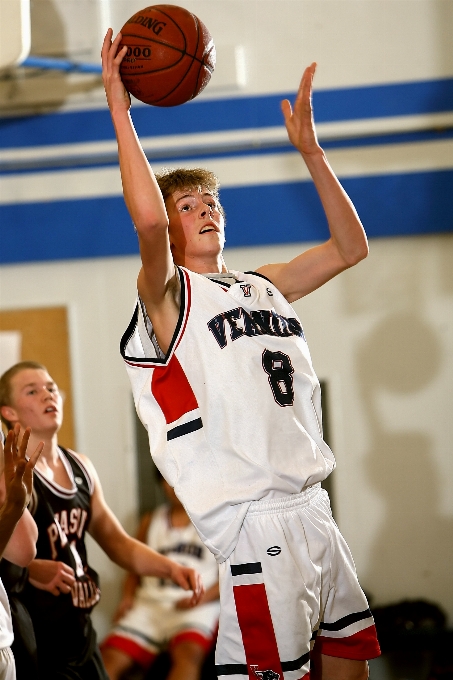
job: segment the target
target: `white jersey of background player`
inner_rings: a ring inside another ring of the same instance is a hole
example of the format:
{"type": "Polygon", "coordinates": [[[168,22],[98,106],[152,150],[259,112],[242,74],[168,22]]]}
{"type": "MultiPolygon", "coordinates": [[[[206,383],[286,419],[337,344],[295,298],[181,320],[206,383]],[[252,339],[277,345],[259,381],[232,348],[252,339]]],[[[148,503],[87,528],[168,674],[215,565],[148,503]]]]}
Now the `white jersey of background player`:
{"type": "MultiPolygon", "coordinates": [[[[144,323],[148,317],[158,346],[166,359],[175,347],[179,327],[182,298],[185,292],[182,275],[193,281],[197,287],[214,284],[198,275],[228,272],[222,254],[224,243],[224,221],[215,190],[202,186],[180,187],[164,199],[137,137],[129,114],[130,100],[119,75],[119,66],[125,54],[125,47],[117,53],[121,35],[112,42],[112,31],[108,30],[102,51],[104,85],[117,138],[124,197],[138,235],[142,266],[138,278],[138,292],[144,308],[144,323]]],[[[293,110],[288,100],[281,104],[290,141],[300,152],[310,172],[324,209],[331,235],[326,242],[303,253],[287,263],[271,264],[260,267],[255,273],[267,278],[288,304],[310,293],[338,274],[367,256],[368,250],[366,235],[354,207],[338,181],[317,141],[311,108],[311,90],[315,67],[314,63],[304,72],[293,110]]],[[[254,653],[259,656],[260,650],[249,646],[242,626],[249,630],[250,621],[241,620],[233,633],[230,618],[223,629],[222,612],[227,612],[234,593],[221,586],[221,606],[220,635],[224,645],[217,644],[217,673],[239,680],[243,676],[274,678],[284,677],[291,680],[307,677],[310,663],[305,657],[285,659],[281,651],[282,637],[301,636],[293,621],[286,631],[277,631],[285,612],[271,611],[278,647],[277,654],[281,657],[274,668],[256,663],[254,653]],[[242,634],[244,644],[225,641],[242,634]]],[[[339,651],[335,646],[312,658],[311,679],[362,680],[368,673],[365,659],[379,654],[376,642],[375,652],[366,657],[348,653],[347,646],[339,651]]],[[[231,572],[224,571],[228,586],[256,585],[261,578],[254,569],[258,563],[239,564],[233,559],[234,551],[220,566],[232,559],[231,572]]],[[[253,498],[243,518],[245,528],[249,515],[275,513],[275,504],[268,507],[253,498]]],[[[307,497],[294,499],[306,506],[319,494],[316,485],[307,487],[307,497]]],[[[334,638],[336,631],[348,622],[347,615],[326,627],[334,638]]],[[[325,474],[312,481],[326,477],[333,465],[325,447],[325,474]]],[[[344,632],[348,639],[360,633],[360,627],[344,632]]],[[[338,592],[353,578],[349,570],[338,592]]],[[[242,540],[240,558],[245,560],[248,554],[242,540]]],[[[192,509],[188,503],[185,508],[198,528],[192,509]]],[[[212,512],[213,532],[218,517],[212,512]]],[[[320,523],[328,524],[328,510],[320,523]]],[[[178,489],[183,504],[185,491],[178,489]]],[[[285,573],[279,586],[284,590],[285,573]]],[[[342,543],[337,553],[347,550],[342,543]]],[[[301,622],[303,636],[308,633],[301,622]]],[[[238,475],[237,486],[244,482],[238,475]]],[[[327,543],[332,529],[325,534],[327,543]]],[[[305,541],[302,532],[297,541],[305,541]]],[[[199,479],[200,488],[207,481],[199,479]]],[[[318,506],[319,516],[325,511],[318,506]]],[[[262,640],[261,649],[268,644],[262,640]]],[[[245,606],[246,618],[250,609],[245,606]]],[[[236,599],[239,620],[239,603],[236,599]]]]}

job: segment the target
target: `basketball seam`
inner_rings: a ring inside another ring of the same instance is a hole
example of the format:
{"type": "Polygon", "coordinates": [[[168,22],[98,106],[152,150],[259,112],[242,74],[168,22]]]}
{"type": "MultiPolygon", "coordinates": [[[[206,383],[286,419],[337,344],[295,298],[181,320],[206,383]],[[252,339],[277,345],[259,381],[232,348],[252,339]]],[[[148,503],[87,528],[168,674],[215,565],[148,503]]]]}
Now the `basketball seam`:
{"type": "MultiPolygon", "coordinates": [[[[187,55],[192,60],[186,71],[184,75],[175,87],[171,90],[163,97],[154,101],[155,105],[156,103],[164,101],[176,91],[183,82],[187,75],[191,69],[195,61],[201,62],[192,55],[187,55]]],[[[196,55],[199,46],[200,40],[200,29],[198,20],[196,16],[192,14],[193,18],[194,17],[197,30],[197,41],[195,47],[195,53],[196,55]]],[[[188,101],[194,97],[193,90],[192,95],[188,101]]],[[[197,83],[198,81],[198,75],[197,77],[197,83]]]]}

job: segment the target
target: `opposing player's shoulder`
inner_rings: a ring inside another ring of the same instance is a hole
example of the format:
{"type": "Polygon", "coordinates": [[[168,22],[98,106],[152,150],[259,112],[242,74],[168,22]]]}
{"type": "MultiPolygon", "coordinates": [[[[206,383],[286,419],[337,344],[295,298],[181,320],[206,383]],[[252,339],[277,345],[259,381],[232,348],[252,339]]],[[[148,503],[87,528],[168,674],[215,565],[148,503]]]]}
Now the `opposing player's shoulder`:
{"type": "Polygon", "coordinates": [[[74,451],[70,449],[66,449],[67,453],[71,455],[87,473],[88,480],[92,489],[100,484],[98,475],[94,465],[88,456],[84,454],[74,451]]]}

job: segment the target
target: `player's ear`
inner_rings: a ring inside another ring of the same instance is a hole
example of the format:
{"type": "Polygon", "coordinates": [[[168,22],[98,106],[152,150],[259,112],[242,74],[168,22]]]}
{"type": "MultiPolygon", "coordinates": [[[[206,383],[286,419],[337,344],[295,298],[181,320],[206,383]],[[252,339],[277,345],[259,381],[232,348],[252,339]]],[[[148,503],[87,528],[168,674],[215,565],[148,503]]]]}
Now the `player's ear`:
{"type": "Polygon", "coordinates": [[[10,406],[2,406],[0,409],[1,414],[4,419],[11,423],[14,423],[18,421],[18,417],[16,412],[14,408],[10,406]]]}

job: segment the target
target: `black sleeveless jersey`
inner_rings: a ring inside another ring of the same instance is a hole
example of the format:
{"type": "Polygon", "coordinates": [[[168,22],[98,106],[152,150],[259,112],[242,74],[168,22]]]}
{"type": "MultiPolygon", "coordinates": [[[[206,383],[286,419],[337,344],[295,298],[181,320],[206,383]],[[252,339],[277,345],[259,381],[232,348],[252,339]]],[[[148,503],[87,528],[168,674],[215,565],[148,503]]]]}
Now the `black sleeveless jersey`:
{"type": "Polygon", "coordinates": [[[27,605],[34,618],[42,619],[71,618],[71,613],[89,613],[100,598],[98,574],[88,565],[85,541],[85,533],[91,519],[91,496],[93,489],[93,480],[78,456],[67,450],[60,447],[60,454],[72,483],[72,489],[66,489],[45,478],[38,470],[34,470],[34,489],[29,508],[38,527],[39,532],[36,558],[64,562],[73,568],[76,578],[70,594],[61,594],[57,596],[29,585],[26,590],[27,605]]]}

